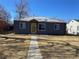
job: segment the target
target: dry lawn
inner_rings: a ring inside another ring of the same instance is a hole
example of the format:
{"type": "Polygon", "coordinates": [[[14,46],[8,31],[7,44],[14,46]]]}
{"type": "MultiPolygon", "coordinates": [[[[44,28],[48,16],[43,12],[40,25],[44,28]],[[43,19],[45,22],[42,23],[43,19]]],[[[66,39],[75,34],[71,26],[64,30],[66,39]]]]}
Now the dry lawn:
{"type": "MultiPolygon", "coordinates": [[[[33,35],[38,37],[38,41],[39,47],[41,51],[41,53],[43,57],[43,59],[79,59],[79,36],[57,36],[53,35],[55,36],[51,35],[33,35]]],[[[27,57],[29,48],[31,35],[13,35],[16,37],[27,38],[25,40],[21,40],[11,39],[7,39],[7,40],[4,38],[0,38],[0,59],[26,59],[27,57]]],[[[7,35],[10,36],[14,36],[12,35],[7,35]]]]}
{"type": "Polygon", "coordinates": [[[79,36],[54,36],[42,35],[37,36],[39,37],[39,40],[38,40],[41,51],[42,55],[43,55],[43,59],[79,59],[79,36]]]}
{"type": "Polygon", "coordinates": [[[30,39],[23,40],[19,39],[21,40],[11,39],[0,38],[0,59],[26,59],[28,54],[28,51],[30,43],[30,39]]]}

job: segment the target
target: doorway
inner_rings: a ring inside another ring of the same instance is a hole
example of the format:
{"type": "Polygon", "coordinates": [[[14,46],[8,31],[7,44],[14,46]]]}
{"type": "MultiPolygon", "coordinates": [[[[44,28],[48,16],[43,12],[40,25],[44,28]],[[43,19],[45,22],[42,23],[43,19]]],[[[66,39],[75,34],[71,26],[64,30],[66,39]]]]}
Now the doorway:
{"type": "Polygon", "coordinates": [[[31,34],[35,34],[37,31],[37,24],[35,23],[31,23],[31,34]]]}

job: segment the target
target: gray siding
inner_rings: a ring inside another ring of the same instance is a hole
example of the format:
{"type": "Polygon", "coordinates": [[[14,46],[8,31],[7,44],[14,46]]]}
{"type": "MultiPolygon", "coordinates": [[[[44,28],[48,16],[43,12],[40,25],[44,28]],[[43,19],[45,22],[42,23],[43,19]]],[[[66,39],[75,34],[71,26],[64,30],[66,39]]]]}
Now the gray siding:
{"type": "Polygon", "coordinates": [[[47,23],[47,33],[50,34],[65,34],[66,30],[66,24],[64,23],[47,23]],[[60,26],[60,30],[55,30],[54,27],[55,24],[59,24],[60,26]]]}
{"type": "Polygon", "coordinates": [[[37,34],[47,34],[47,23],[45,22],[39,22],[41,23],[45,23],[46,25],[46,30],[44,31],[39,31],[38,29],[38,25],[37,28],[37,34]]]}
{"type": "MultiPolygon", "coordinates": [[[[29,32],[29,23],[28,22],[24,22],[26,23],[26,28],[24,29],[19,29],[19,23],[20,21],[14,21],[14,30],[16,34],[29,34],[30,30],[29,32]]],[[[21,22],[22,22],[23,21],[21,21],[21,22]]]]}
{"type": "Polygon", "coordinates": [[[66,24],[64,23],[48,23],[47,28],[48,28],[47,32],[48,30],[48,34],[65,34],[66,30],[66,24]],[[55,30],[54,26],[55,24],[59,24],[60,26],[60,30],[55,30]]]}
{"type": "Polygon", "coordinates": [[[40,23],[45,23],[46,25],[46,31],[37,31],[37,34],[46,34],[50,35],[55,34],[61,34],[59,35],[65,34],[66,30],[66,23],[50,23],[46,22],[42,22],[40,23]],[[55,30],[54,27],[55,24],[59,24],[60,26],[60,30],[55,30]]]}
{"type": "MultiPolygon", "coordinates": [[[[42,22],[40,23],[45,23],[46,25],[46,31],[39,31],[38,29],[38,25],[37,28],[37,33],[35,34],[46,34],[44,35],[48,34],[49,35],[58,34],[62,35],[60,34],[65,34],[66,30],[66,23],[56,23],[46,22],[42,22]],[[54,25],[56,24],[60,24],[60,30],[54,30],[54,25]]],[[[23,21],[14,21],[14,30],[16,34],[31,34],[31,26],[30,28],[31,24],[29,22],[23,21]],[[19,29],[19,22],[25,22],[26,24],[26,28],[24,29],[19,29]]],[[[37,22],[37,24],[38,24],[38,23],[37,22]]]]}

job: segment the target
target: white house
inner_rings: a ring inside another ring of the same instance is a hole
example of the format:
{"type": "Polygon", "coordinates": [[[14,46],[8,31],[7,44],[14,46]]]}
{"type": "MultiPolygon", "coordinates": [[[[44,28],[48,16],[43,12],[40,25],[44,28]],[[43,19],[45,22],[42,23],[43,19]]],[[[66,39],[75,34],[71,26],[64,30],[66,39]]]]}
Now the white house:
{"type": "Polygon", "coordinates": [[[67,25],[67,33],[70,34],[79,35],[79,20],[71,20],[67,25]]]}

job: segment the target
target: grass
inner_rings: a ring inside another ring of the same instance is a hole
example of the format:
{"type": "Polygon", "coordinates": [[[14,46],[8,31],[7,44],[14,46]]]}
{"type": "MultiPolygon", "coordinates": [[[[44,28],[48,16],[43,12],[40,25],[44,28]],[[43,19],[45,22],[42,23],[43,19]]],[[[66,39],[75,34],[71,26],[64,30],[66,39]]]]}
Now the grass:
{"type": "Polygon", "coordinates": [[[28,51],[30,43],[30,39],[26,38],[27,39],[23,41],[19,40],[18,41],[15,39],[11,40],[13,39],[9,40],[11,39],[7,39],[7,42],[5,38],[3,41],[0,37],[0,59],[22,59],[27,58],[28,54],[28,51]],[[3,42],[3,43],[2,44],[2,42],[3,42]],[[4,44],[6,45],[3,45],[4,44]]]}
{"type": "MultiPolygon", "coordinates": [[[[76,59],[78,57],[78,58],[79,59],[79,58],[78,54],[79,56],[79,51],[78,53],[79,49],[79,36],[75,36],[61,35],[60,36],[54,35],[33,35],[38,37],[38,41],[37,39],[38,43],[38,45],[41,51],[42,56],[43,54],[43,59],[56,59],[54,58],[60,59],[64,59],[62,58],[69,59],[74,59],[72,58],[76,59]]],[[[12,42],[16,45],[15,47],[11,47],[11,46],[5,48],[12,49],[13,49],[18,52],[20,51],[18,50],[22,51],[20,50],[24,51],[25,49],[25,53],[26,51],[28,55],[28,50],[30,43],[31,40],[28,38],[32,38],[30,36],[32,35],[15,35],[13,36],[22,37],[26,37],[26,40],[22,41],[19,41],[15,40],[14,43],[12,39],[12,42]]],[[[9,41],[5,42],[6,44],[9,43],[11,44],[11,41],[7,40],[9,41]]],[[[18,54],[13,53],[16,55],[18,54]]],[[[5,39],[4,41],[6,41],[5,39]]]]}
{"type": "Polygon", "coordinates": [[[79,36],[74,36],[62,35],[64,36],[60,35],[62,36],[52,35],[36,35],[41,39],[38,39],[38,41],[40,48],[42,54],[44,58],[42,59],[64,59],[62,58],[69,59],[77,59],[78,58],[79,59],[79,51],[78,53],[79,49],[79,36]],[[43,38],[45,39],[42,39],[43,38]]]}

